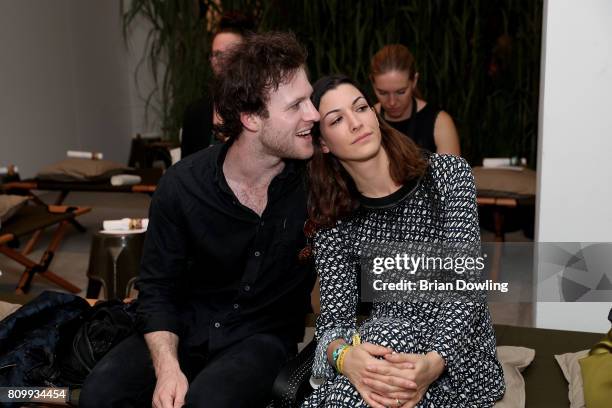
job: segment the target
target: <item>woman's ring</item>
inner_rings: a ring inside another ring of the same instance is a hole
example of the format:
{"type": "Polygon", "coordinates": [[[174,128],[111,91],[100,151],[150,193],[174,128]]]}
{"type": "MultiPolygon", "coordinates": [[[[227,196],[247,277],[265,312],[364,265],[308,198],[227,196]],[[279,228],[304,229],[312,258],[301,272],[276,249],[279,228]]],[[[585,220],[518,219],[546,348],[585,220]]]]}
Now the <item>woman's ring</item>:
{"type": "Polygon", "coordinates": [[[402,403],[399,399],[396,399],[396,401],[397,407],[401,407],[402,403]]]}

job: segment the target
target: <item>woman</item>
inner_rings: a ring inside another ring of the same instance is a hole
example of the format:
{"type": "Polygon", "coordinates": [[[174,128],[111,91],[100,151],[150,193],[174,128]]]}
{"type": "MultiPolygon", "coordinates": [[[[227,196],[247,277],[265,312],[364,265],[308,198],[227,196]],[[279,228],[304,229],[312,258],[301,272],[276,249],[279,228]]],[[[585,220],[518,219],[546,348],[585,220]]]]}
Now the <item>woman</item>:
{"type": "Polygon", "coordinates": [[[316,326],[317,349],[313,369],[314,376],[327,379],[306,401],[302,407],[422,407],[491,407],[504,393],[503,373],[495,354],[495,339],[486,302],[375,302],[371,318],[358,327],[356,321],[360,257],[367,242],[406,242],[480,244],[473,177],[465,160],[451,155],[424,154],[407,138],[381,121],[351,80],[343,76],[330,76],[315,82],[312,100],[321,115],[320,125],[313,128],[314,155],[309,165],[309,210],[311,221],[320,226],[314,238],[315,262],[320,281],[321,313],[316,326]]]}
{"type": "Polygon", "coordinates": [[[370,74],[370,80],[376,96],[379,102],[375,106],[377,112],[393,127],[413,139],[416,144],[425,149],[440,154],[447,154],[460,155],[460,146],[457,131],[450,115],[444,111],[437,109],[420,98],[417,86],[419,75],[416,70],[414,58],[406,46],[398,44],[385,46],[375,54],[371,61],[370,74]]]}

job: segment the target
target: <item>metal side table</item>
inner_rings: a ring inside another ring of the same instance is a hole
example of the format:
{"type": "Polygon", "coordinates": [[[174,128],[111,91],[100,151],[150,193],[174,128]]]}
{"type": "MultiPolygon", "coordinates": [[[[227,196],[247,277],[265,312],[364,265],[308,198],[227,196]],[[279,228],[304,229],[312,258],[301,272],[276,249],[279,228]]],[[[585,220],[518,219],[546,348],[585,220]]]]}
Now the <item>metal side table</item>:
{"type": "Polygon", "coordinates": [[[94,234],[91,246],[89,265],[87,275],[89,279],[87,298],[98,298],[101,286],[105,288],[106,299],[123,298],[128,296],[138,276],[143,248],[145,235],[144,231],[128,231],[113,233],[104,232],[100,231],[94,234]]]}

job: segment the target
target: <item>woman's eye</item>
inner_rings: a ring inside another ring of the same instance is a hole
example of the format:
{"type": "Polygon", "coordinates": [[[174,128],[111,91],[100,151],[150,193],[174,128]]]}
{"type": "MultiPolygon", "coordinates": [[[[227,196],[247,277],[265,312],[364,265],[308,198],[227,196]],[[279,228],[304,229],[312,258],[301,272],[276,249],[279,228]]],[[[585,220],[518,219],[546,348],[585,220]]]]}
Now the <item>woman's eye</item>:
{"type": "Polygon", "coordinates": [[[297,103],[293,105],[292,104],[291,109],[296,110],[299,108],[300,104],[298,103],[297,103]]]}
{"type": "Polygon", "coordinates": [[[332,126],[337,124],[341,121],[342,117],[337,117],[339,118],[335,118],[330,124],[332,126]]]}
{"type": "Polygon", "coordinates": [[[403,91],[397,91],[396,93],[399,95],[404,95],[406,92],[406,90],[401,90],[403,91]]]}
{"type": "Polygon", "coordinates": [[[369,106],[365,105],[361,105],[363,106],[358,106],[356,109],[357,112],[363,112],[369,108],[369,106]]]}

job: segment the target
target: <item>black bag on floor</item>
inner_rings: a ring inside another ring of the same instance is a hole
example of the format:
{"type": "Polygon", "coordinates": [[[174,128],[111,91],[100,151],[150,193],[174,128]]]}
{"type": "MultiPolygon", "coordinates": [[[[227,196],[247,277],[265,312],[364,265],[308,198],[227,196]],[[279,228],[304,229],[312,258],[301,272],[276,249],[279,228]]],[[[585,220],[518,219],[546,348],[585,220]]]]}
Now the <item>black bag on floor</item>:
{"type": "Polygon", "coordinates": [[[62,382],[74,386],[80,386],[99,360],[110,350],[120,342],[134,332],[134,317],[135,303],[126,304],[118,300],[97,303],[90,311],[72,338],[63,343],[59,367],[62,382]]]}

